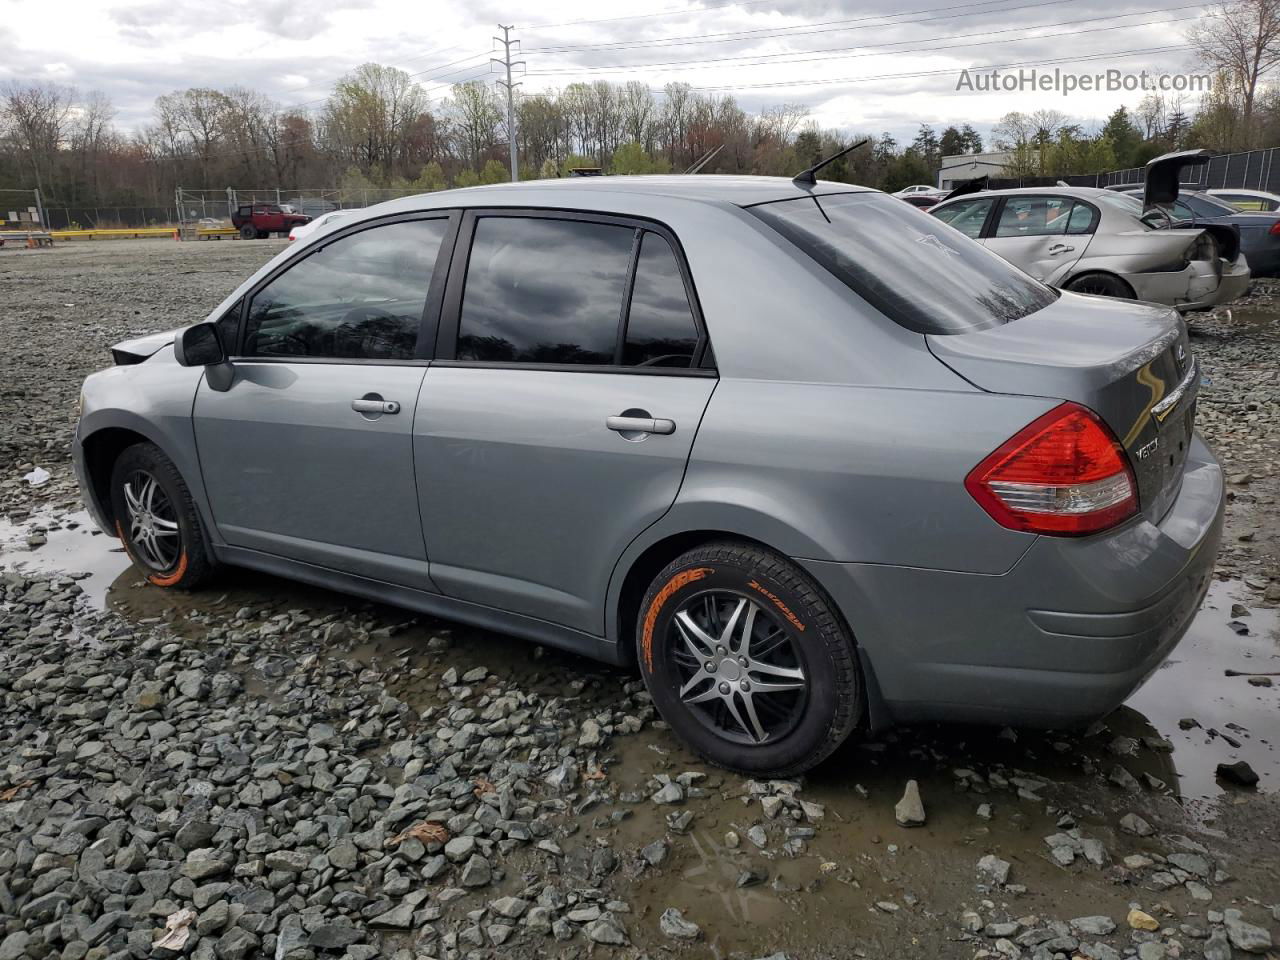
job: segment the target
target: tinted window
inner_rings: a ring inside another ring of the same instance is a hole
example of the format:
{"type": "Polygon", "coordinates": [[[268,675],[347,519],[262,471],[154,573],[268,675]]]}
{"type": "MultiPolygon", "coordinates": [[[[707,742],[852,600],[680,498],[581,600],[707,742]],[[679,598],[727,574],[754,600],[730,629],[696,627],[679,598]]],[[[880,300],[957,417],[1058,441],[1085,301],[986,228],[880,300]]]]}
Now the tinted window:
{"type": "Polygon", "coordinates": [[[977,239],[994,201],[990,199],[975,199],[973,200],[961,200],[931,213],[943,222],[949,224],[971,238],[977,239]]]}
{"type": "Polygon", "coordinates": [[[334,241],[292,266],[253,296],[246,325],[244,354],[250,356],[305,357],[395,360],[412,359],[436,258],[448,224],[442,219],[397,223],[371,228],[334,241]]]}
{"type": "Polygon", "coordinates": [[[456,357],[462,360],[562,364],[613,364],[635,230],[629,227],[569,220],[501,217],[479,217],[466,273],[456,357]]]}
{"type": "Polygon", "coordinates": [[[643,237],[628,318],[623,363],[632,366],[687,367],[692,365],[698,339],[698,333],[676,257],[667,239],[647,231],[643,237]]]}
{"type": "Polygon", "coordinates": [[[751,212],[768,222],[874,307],[906,328],[923,333],[955,333],[983,329],[1009,322],[1041,309],[1056,299],[1054,292],[986,249],[928,215],[887,195],[871,192],[784,201],[752,207],[751,212]]]}
{"type": "Polygon", "coordinates": [[[1206,197],[1194,196],[1186,196],[1185,203],[1201,217],[1219,217],[1233,214],[1237,212],[1234,208],[1227,204],[1206,197]]]}
{"type": "Polygon", "coordinates": [[[1067,231],[1072,202],[1066,198],[1037,196],[1011,196],[1006,199],[995,234],[996,237],[1018,237],[1064,235],[1067,231]]]}

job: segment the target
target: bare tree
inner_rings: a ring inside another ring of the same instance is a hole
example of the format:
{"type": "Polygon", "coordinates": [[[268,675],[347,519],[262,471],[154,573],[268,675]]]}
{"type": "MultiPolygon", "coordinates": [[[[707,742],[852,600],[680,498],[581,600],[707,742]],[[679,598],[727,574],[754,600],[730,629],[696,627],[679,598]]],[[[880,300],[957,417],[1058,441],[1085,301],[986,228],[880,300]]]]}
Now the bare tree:
{"type": "Polygon", "coordinates": [[[31,169],[37,189],[52,190],[56,187],[55,171],[58,152],[68,134],[68,123],[75,95],[72,89],[52,84],[33,84],[24,86],[16,82],[10,82],[0,89],[5,125],[9,128],[12,139],[18,144],[20,156],[24,153],[31,169]]]}
{"type": "Polygon", "coordinates": [[[1280,64],[1280,0],[1225,0],[1215,7],[1211,15],[1203,17],[1192,26],[1189,35],[1201,61],[1207,67],[1227,76],[1241,97],[1241,146],[1249,147],[1254,138],[1253,121],[1255,102],[1261,84],[1280,64]]]}

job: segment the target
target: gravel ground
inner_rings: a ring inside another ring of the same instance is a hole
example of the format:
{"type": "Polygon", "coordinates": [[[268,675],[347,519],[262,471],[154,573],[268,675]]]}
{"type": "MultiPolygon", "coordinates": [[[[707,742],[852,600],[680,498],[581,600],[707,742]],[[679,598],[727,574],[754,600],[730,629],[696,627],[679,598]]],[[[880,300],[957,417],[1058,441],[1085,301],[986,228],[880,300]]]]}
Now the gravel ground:
{"type": "Polygon", "coordinates": [[[0,254],[0,652],[0,960],[31,958],[426,958],[563,956],[874,957],[1172,958],[1274,955],[1280,936],[1280,687],[1221,675],[1223,670],[1280,671],[1280,530],[1276,465],[1280,434],[1280,283],[1227,310],[1193,319],[1193,344],[1205,370],[1199,423],[1231,476],[1226,545],[1209,601],[1174,660],[1123,708],[1084,734],[924,727],[851,743],[802,782],[755,782],[705,766],[666,732],[635,676],[518,641],[254,574],[229,572],[218,587],[189,596],[150,589],[131,571],[116,542],[89,529],[67,461],[79,385],[116,340],[197,320],[281,243],[125,241],[0,254]],[[1215,775],[1218,764],[1241,761],[1262,777],[1254,789],[1215,775]]]}

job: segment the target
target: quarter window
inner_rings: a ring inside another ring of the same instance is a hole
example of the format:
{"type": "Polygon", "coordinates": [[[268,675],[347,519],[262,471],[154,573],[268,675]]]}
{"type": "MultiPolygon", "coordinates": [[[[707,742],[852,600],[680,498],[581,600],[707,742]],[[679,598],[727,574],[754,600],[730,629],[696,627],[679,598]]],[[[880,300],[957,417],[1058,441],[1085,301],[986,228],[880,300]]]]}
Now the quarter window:
{"type": "Polygon", "coordinates": [[[635,232],[631,227],[573,220],[486,216],[477,219],[465,280],[457,345],[457,359],[473,361],[605,365],[613,363],[635,232]]]}
{"type": "Polygon", "coordinates": [[[667,240],[657,234],[645,232],[642,239],[629,313],[622,362],[628,366],[692,367],[698,340],[698,332],[676,256],[667,240]]]}
{"type": "Polygon", "coordinates": [[[254,295],[246,321],[244,352],[246,356],[384,360],[412,360],[437,257],[448,225],[444,218],[388,224],[367,229],[330,242],[285,271],[254,295]]]}
{"type": "Polygon", "coordinates": [[[932,215],[972,238],[978,238],[993,203],[992,199],[975,199],[966,201],[959,201],[942,209],[931,211],[932,215]]]}

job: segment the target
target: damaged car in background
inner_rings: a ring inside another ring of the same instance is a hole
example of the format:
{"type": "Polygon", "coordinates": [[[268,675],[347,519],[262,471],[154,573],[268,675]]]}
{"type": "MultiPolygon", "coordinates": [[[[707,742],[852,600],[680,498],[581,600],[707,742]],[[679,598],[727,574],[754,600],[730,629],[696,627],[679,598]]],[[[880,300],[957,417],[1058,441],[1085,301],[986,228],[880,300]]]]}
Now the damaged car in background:
{"type": "Polygon", "coordinates": [[[1234,227],[1210,226],[1176,227],[1159,211],[1144,212],[1141,200],[1131,195],[1093,188],[1059,187],[984,191],[954,197],[928,211],[1041,281],[1065,290],[1159,303],[1184,311],[1207,309],[1233,301],[1247,290],[1252,276],[1234,227]]]}
{"type": "Polygon", "coordinates": [[[966,233],[1026,272],[1055,287],[1075,292],[1162,303],[1183,312],[1207,309],[1234,301],[1247,291],[1255,268],[1243,249],[1239,227],[1229,222],[1187,224],[1168,213],[1178,201],[1183,171],[1210,162],[1208,150],[1190,150],[1161,155],[1147,164],[1140,196],[1108,189],[1072,187],[1060,181],[1056,186],[985,191],[985,178],[964,183],[928,212],[966,233]]]}

